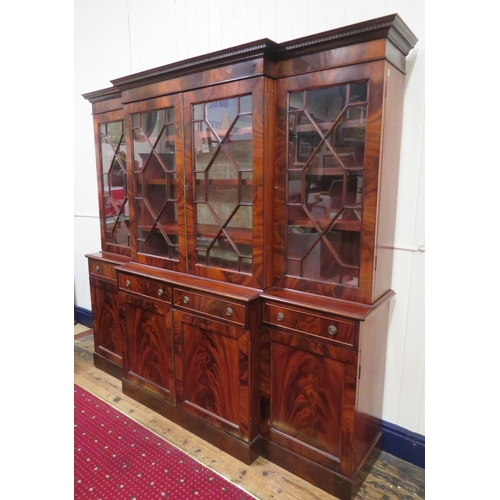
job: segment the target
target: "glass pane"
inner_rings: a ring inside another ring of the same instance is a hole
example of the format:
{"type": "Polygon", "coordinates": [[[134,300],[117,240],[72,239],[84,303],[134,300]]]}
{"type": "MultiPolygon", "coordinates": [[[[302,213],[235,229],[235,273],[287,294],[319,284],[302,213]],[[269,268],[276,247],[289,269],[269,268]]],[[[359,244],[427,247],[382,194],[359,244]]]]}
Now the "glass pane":
{"type": "Polygon", "coordinates": [[[309,232],[291,229],[293,230],[288,233],[287,240],[287,258],[299,261],[304,260],[314,247],[317,251],[319,247],[315,244],[318,242],[319,235],[312,230],[309,232]]]}
{"type": "Polygon", "coordinates": [[[346,159],[345,168],[363,168],[364,164],[365,135],[366,125],[366,105],[359,106],[351,106],[345,110],[339,123],[332,132],[328,139],[332,147],[341,155],[346,159]]]}
{"type": "Polygon", "coordinates": [[[195,192],[195,201],[206,201],[207,187],[204,173],[198,173],[196,174],[195,175],[195,181],[196,185],[195,192]]]}
{"type": "Polygon", "coordinates": [[[240,181],[241,190],[240,197],[240,203],[252,204],[253,200],[253,176],[252,172],[241,172],[240,175],[241,180],[240,181]]]}
{"type": "Polygon", "coordinates": [[[289,109],[292,110],[299,110],[303,109],[304,105],[304,92],[299,92],[297,93],[290,93],[289,96],[289,109]]]}
{"type": "Polygon", "coordinates": [[[224,137],[233,123],[238,113],[238,98],[233,98],[231,99],[227,99],[211,102],[206,104],[206,120],[221,139],[224,137]]]}
{"type": "Polygon", "coordinates": [[[197,230],[201,237],[209,239],[213,239],[214,233],[217,234],[219,228],[211,228],[205,226],[216,226],[216,220],[206,205],[202,203],[198,203],[196,206],[197,230]]]}
{"type": "Polygon", "coordinates": [[[344,107],[346,102],[346,86],[337,86],[321,89],[307,91],[306,97],[307,103],[306,108],[311,118],[324,132],[331,128],[333,121],[337,118],[344,107]]]}
{"type": "Polygon", "coordinates": [[[244,228],[248,229],[252,229],[252,207],[248,206],[240,205],[234,213],[231,218],[228,224],[228,227],[244,228]]]}
{"type": "Polygon", "coordinates": [[[250,113],[252,110],[252,96],[250,95],[246,95],[248,96],[244,96],[240,97],[240,113],[250,113]]]}
{"type": "Polygon", "coordinates": [[[367,101],[367,82],[360,83],[356,83],[350,84],[350,94],[349,101],[350,103],[359,102],[363,102],[367,101]]]}
{"type": "Polygon", "coordinates": [[[165,109],[165,123],[172,123],[172,125],[175,121],[174,112],[174,108],[172,107],[165,109]]]}
{"type": "Polygon", "coordinates": [[[156,110],[143,113],[141,113],[141,128],[140,130],[141,134],[140,136],[142,140],[148,139],[152,146],[154,146],[158,137],[160,130],[159,130],[163,125],[159,118],[162,110],[156,110]]]}
{"type": "Polygon", "coordinates": [[[107,134],[112,145],[116,149],[121,139],[123,132],[123,126],[121,120],[116,122],[111,122],[107,124],[107,134]]]}
{"type": "Polygon", "coordinates": [[[107,136],[103,136],[101,139],[101,143],[102,165],[102,172],[108,172],[114,160],[115,156],[115,150],[110,143],[107,136]]]}
{"type": "Polygon", "coordinates": [[[288,171],[288,202],[294,204],[303,202],[303,198],[302,194],[303,190],[303,171],[302,170],[298,171],[288,171]]]}
{"type": "Polygon", "coordinates": [[[238,118],[231,131],[223,143],[225,149],[234,163],[238,166],[238,169],[243,169],[252,170],[252,119],[251,115],[245,115],[238,118]]]}
{"type": "Polygon", "coordinates": [[[193,120],[203,120],[204,118],[204,108],[203,104],[195,104],[197,105],[193,105],[193,120]]]}
{"type": "Polygon", "coordinates": [[[130,233],[128,227],[128,222],[124,221],[121,217],[117,219],[106,219],[110,221],[109,227],[107,225],[106,238],[107,243],[109,243],[121,246],[130,246],[130,233]]]}
{"type": "Polygon", "coordinates": [[[219,143],[216,136],[205,122],[194,122],[194,163],[196,171],[205,170],[219,147],[219,143]]]}

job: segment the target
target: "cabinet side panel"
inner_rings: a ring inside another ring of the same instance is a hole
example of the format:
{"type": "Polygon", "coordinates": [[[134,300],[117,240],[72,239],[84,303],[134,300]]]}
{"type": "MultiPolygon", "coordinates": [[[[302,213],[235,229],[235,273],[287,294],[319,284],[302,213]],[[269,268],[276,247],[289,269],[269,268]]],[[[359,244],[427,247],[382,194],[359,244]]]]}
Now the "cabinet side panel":
{"type": "Polygon", "coordinates": [[[354,470],[357,469],[371,448],[375,445],[380,433],[383,398],[388,326],[389,320],[390,302],[386,302],[360,326],[360,349],[358,373],[359,379],[356,406],[355,434],[354,443],[354,470]]]}
{"type": "Polygon", "coordinates": [[[387,89],[385,99],[383,122],[382,148],[381,157],[381,174],[379,200],[378,220],[376,244],[376,265],[373,296],[375,300],[391,288],[394,247],[394,239],[396,220],[397,192],[399,172],[400,150],[404,91],[404,75],[390,64],[386,64],[385,76],[387,89]]]}

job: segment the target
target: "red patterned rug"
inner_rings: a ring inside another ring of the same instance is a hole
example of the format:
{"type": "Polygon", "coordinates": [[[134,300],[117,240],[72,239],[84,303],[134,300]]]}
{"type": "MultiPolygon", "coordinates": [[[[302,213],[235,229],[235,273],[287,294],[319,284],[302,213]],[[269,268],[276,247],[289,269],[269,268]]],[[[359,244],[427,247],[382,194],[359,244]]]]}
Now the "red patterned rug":
{"type": "Polygon", "coordinates": [[[74,499],[129,500],[185,500],[189,499],[238,500],[250,500],[254,498],[235,485],[204,466],[111,406],[75,384],[74,389],[74,443],[75,447],[74,460],[74,499]]]}

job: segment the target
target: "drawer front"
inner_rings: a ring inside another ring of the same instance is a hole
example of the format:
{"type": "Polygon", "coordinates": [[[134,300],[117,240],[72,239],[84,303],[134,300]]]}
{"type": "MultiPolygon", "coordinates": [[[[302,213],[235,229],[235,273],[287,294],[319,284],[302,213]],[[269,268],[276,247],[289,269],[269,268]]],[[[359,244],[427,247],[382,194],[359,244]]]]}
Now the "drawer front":
{"type": "Polygon", "coordinates": [[[212,317],[218,320],[222,320],[242,326],[246,326],[246,307],[241,304],[219,298],[215,296],[200,294],[189,291],[178,289],[174,289],[174,305],[184,309],[204,314],[212,317]]]}
{"type": "Polygon", "coordinates": [[[155,280],[151,280],[144,278],[136,277],[131,275],[118,273],[118,283],[119,289],[123,291],[136,293],[147,297],[152,298],[166,302],[171,302],[171,288],[166,284],[155,280]]]}
{"type": "Polygon", "coordinates": [[[89,259],[89,272],[91,276],[107,278],[116,281],[116,274],[115,265],[110,263],[106,263],[102,261],[94,259],[89,259]]]}
{"type": "Polygon", "coordinates": [[[284,307],[280,305],[264,303],[264,322],[277,327],[289,329],[311,336],[318,337],[322,339],[326,339],[341,345],[354,347],[355,343],[355,323],[342,320],[284,307]]]}

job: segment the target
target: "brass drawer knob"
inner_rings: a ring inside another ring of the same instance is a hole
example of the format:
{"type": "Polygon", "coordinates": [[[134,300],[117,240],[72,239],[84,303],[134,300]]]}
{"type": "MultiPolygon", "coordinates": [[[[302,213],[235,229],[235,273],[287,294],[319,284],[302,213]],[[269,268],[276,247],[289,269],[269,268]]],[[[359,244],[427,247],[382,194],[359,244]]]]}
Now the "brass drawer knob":
{"type": "Polygon", "coordinates": [[[276,317],[279,322],[280,320],[280,322],[284,320],[284,314],[280,312],[281,313],[278,313],[276,317]]]}
{"type": "Polygon", "coordinates": [[[332,325],[331,324],[328,328],[328,333],[332,335],[338,334],[337,333],[338,331],[336,327],[332,325]]]}
{"type": "Polygon", "coordinates": [[[130,287],[131,283],[129,280],[128,281],[127,279],[125,283],[126,287],[130,287]]]}
{"type": "Polygon", "coordinates": [[[226,314],[228,317],[232,316],[233,312],[232,308],[228,307],[226,310],[226,314]]]}
{"type": "Polygon", "coordinates": [[[95,272],[97,272],[101,269],[100,268],[97,264],[95,267],[95,272]]]}
{"type": "Polygon", "coordinates": [[[161,297],[162,296],[164,292],[162,288],[160,288],[157,293],[159,294],[157,295],[161,297]]]}
{"type": "Polygon", "coordinates": [[[189,302],[189,298],[188,296],[184,296],[182,300],[184,304],[188,304],[189,302]]]}

